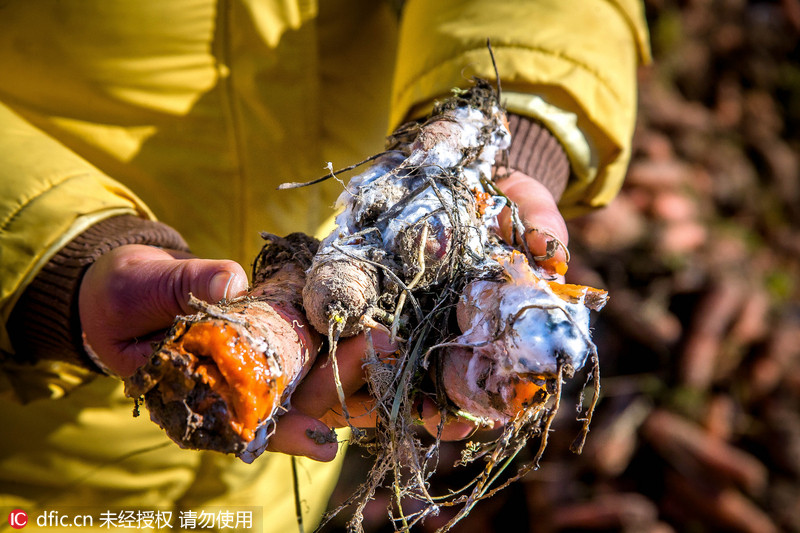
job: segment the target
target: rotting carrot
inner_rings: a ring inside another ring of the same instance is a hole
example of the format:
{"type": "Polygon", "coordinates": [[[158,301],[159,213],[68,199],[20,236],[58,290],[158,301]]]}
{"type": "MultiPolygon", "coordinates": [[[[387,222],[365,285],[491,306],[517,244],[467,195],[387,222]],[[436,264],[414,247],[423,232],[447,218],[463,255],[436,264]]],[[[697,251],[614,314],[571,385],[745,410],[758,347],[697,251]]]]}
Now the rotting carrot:
{"type": "Polygon", "coordinates": [[[307,324],[301,305],[301,293],[307,270],[317,242],[299,233],[283,238],[265,234],[266,243],[254,266],[253,285],[245,296],[226,303],[213,305],[193,299],[192,304],[198,311],[197,315],[178,317],[169,333],[156,349],[150,360],[125,382],[127,395],[136,398],[143,397],[152,419],[162,427],[173,440],[183,447],[233,453],[249,463],[264,450],[276,416],[287,402],[292,391],[313,362],[321,346],[321,337],[307,324]]]}
{"type": "MultiPolygon", "coordinates": [[[[320,245],[304,289],[304,306],[312,325],[335,345],[338,338],[356,333],[371,321],[383,322],[406,345],[392,367],[373,359],[367,361],[368,384],[376,401],[377,425],[374,442],[364,443],[379,456],[361,492],[354,496],[356,518],[385,476],[390,476],[403,529],[444,505],[465,504],[456,521],[479,500],[492,493],[497,474],[531,435],[541,434],[540,450],[533,464],[538,464],[559,399],[562,379],[571,377],[591,359],[595,369],[591,376],[598,388],[597,356],[589,333],[589,310],[602,308],[608,295],[599,289],[559,283],[548,272],[562,273],[567,269],[548,248],[546,256],[534,257],[523,243],[526,232],[514,205],[492,182],[495,162],[511,143],[505,113],[493,88],[483,80],[437,105],[428,120],[402,126],[389,139],[386,152],[369,159],[369,166],[350,180],[338,201],[337,227],[320,245]],[[432,382],[445,420],[454,414],[489,425],[505,423],[503,435],[477,453],[465,453],[464,462],[487,456],[487,467],[469,495],[433,498],[426,489],[428,461],[435,453],[421,447],[412,426],[415,393],[425,390],[427,380],[432,382]],[[497,216],[505,206],[511,209],[515,238],[523,247],[519,252],[501,240],[497,216]],[[405,496],[428,505],[411,517],[404,515],[400,503],[405,496]],[[358,280],[332,290],[330,278],[358,280]],[[316,276],[325,271],[328,280],[316,276]]],[[[590,403],[576,448],[580,450],[593,409],[590,403]]]]}
{"type": "Polygon", "coordinates": [[[454,341],[460,348],[446,352],[443,368],[444,385],[448,395],[454,402],[474,416],[506,422],[530,405],[530,401],[518,400],[518,393],[529,388],[521,385],[526,383],[544,389],[544,382],[557,374],[559,365],[563,365],[565,376],[570,377],[583,366],[593,349],[589,331],[589,309],[600,309],[605,303],[606,291],[575,285],[567,285],[543,279],[529,265],[523,254],[513,250],[498,259],[506,274],[502,280],[476,280],[467,285],[458,304],[458,322],[463,334],[454,341]]]}
{"type": "MultiPolygon", "coordinates": [[[[491,367],[516,383],[525,374],[540,379],[555,377],[558,356],[564,360],[567,376],[582,368],[591,348],[588,326],[588,308],[599,309],[605,303],[606,292],[546,279],[553,257],[534,258],[545,265],[538,267],[498,238],[497,213],[510,202],[487,183],[497,156],[511,144],[505,115],[491,86],[480,79],[473,88],[439,104],[427,121],[403,126],[390,139],[387,151],[376,158],[366,170],[352,178],[338,202],[341,212],[337,218],[337,228],[321,244],[304,288],[304,306],[313,326],[321,333],[345,337],[358,332],[367,319],[385,322],[395,334],[402,328],[413,336],[412,325],[422,323],[422,312],[429,312],[436,304],[419,307],[416,316],[404,307],[408,299],[435,301],[430,292],[461,291],[459,325],[463,334],[454,341],[458,344],[475,346],[474,351],[491,360],[491,367]],[[475,308],[469,320],[461,320],[462,310],[475,308]]],[[[446,395],[462,409],[469,403],[471,416],[505,421],[516,412],[495,409],[496,396],[479,407],[475,400],[486,392],[486,380],[468,372],[453,379],[452,365],[444,364],[446,395]]],[[[425,342],[432,346],[448,340],[450,329],[425,342]]]]}

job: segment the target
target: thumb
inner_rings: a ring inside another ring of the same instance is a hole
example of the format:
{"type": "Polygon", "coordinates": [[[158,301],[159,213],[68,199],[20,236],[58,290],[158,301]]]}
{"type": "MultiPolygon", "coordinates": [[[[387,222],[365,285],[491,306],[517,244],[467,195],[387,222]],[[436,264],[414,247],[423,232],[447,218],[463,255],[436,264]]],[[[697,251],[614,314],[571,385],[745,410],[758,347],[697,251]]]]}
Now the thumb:
{"type": "Polygon", "coordinates": [[[211,303],[216,303],[224,299],[231,299],[246,293],[248,286],[247,276],[240,264],[230,260],[217,260],[192,258],[178,261],[167,280],[178,290],[174,293],[175,301],[180,307],[182,313],[194,312],[188,305],[189,296],[190,294],[201,300],[211,303]]]}
{"type": "Polygon", "coordinates": [[[216,303],[223,299],[230,299],[245,293],[248,285],[247,277],[243,268],[234,261],[191,258],[193,259],[167,259],[138,265],[137,269],[141,276],[141,306],[153,322],[141,323],[141,327],[156,328],[171,324],[176,315],[196,313],[196,309],[192,308],[189,304],[190,295],[208,303],[216,303]]]}
{"type": "Polygon", "coordinates": [[[129,373],[145,360],[151,351],[150,341],[154,340],[173,323],[175,316],[195,312],[188,304],[190,293],[203,300],[214,303],[223,298],[231,298],[244,292],[247,287],[247,277],[242,267],[235,262],[226,260],[180,259],[163,249],[140,245],[126,245],[104,254],[88,269],[80,286],[79,305],[81,325],[87,341],[95,352],[113,370],[122,375],[129,373]]]}

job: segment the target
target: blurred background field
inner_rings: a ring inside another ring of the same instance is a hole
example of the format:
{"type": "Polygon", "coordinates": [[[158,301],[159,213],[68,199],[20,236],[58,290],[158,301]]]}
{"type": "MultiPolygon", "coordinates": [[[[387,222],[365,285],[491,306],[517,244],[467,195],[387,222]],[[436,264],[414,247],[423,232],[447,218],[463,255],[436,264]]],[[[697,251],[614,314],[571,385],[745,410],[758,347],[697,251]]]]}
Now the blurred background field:
{"type": "MultiPolygon", "coordinates": [[[[750,532],[800,532],[800,52],[800,0],[753,1],[737,0],[647,0],[646,7],[655,62],[640,71],[640,108],[632,161],[624,189],[610,207],[571,222],[569,281],[607,289],[611,296],[608,306],[594,318],[594,336],[601,358],[602,394],[585,452],[578,457],[567,450],[579,428],[573,408],[582,379],[567,390],[541,468],[477,507],[453,532],[750,532]]],[[[461,447],[446,444],[433,485],[437,491],[460,486],[472,474],[451,467],[461,447]]],[[[369,462],[353,447],[333,501],[341,501],[363,477],[369,462]]],[[[368,532],[392,531],[387,521],[388,495],[382,493],[368,506],[363,525],[368,532]]],[[[417,530],[434,532],[449,516],[445,509],[417,530]]],[[[324,531],[342,531],[347,511],[324,531]]]]}

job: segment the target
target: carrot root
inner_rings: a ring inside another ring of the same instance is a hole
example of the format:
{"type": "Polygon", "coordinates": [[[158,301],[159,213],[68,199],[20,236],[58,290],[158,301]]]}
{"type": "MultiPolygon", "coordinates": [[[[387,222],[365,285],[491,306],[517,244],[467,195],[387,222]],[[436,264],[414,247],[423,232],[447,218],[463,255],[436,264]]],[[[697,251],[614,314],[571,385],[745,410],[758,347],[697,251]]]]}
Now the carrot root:
{"type": "Polygon", "coordinates": [[[143,396],[151,416],[176,443],[185,448],[213,450],[235,454],[249,463],[264,451],[275,418],[287,404],[291,392],[313,363],[322,341],[306,322],[300,302],[300,292],[311,254],[298,254],[298,247],[314,246],[306,237],[290,236],[285,239],[267,235],[268,242],[260,258],[261,268],[254,277],[258,281],[246,295],[227,303],[213,305],[193,299],[191,304],[200,311],[195,315],[178,317],[171,330],[155,351],[150,360],[125,382],[127,395],[136,398],[143,396]]]}

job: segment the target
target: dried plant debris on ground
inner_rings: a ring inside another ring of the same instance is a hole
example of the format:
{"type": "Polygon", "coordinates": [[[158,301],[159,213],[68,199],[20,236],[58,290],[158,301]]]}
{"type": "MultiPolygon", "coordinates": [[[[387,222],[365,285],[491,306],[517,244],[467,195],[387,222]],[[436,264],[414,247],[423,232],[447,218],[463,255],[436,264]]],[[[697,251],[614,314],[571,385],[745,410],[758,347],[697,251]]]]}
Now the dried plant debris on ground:
{"type": "MultiPolygon", "coordinates": [[[[648,0],[646,5],[656,63],[640,72],[640,109],[633,158],[624,190],[609,208],[570,223],[571,260],[568,281],[606,288],[613,297],[593,322],[593,338],[602,356],[603,392],[598,404],[592,434],[581,457],[565,453],[574,420],[562,409],[541,467],[476,509],[452,531],[677,531],[800,532],[800,268],[800,56],[800,3],[792,0],[779,2],[648,0]]],[[[439,469],[431,491],[460,486],[472,473],[447,466],[459,453],[458,445],[442,444],[439,469]]],[[[380,491],[364,512],[366,531],[392,531],[384,512],[392,494],[380,491]]],[[[416,530],[434,531],[454,515],[454,510],[443,509],[416,530]]],[[[536,455],[537,443],[530,443],[508,468],[514,469],[536,455]]],[[[339,490],[348,495],[350,474],[346,468],[339,490]]],[[[356,466],[362,460],[356,450],[347,460],[356,466]]]]}

